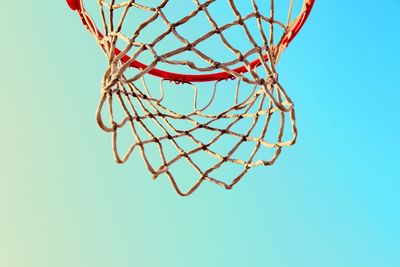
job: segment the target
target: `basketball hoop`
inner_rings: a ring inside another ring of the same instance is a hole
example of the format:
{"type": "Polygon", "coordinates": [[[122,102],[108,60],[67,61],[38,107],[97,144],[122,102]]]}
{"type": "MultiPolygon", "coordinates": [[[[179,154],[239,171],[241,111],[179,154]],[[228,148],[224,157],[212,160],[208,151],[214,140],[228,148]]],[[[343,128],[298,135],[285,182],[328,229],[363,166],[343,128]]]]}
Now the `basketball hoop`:
{"type": "Polygon", "coordinates": [[[315,0],[294,1],[254,0],[243,1],[225,0],[195,0],[183,2],[178,7],[174,0],[142,1],[127,0],[123,1],[109,0],[88,1],[80,0],[67,0],[69,7],[77,12],[83,24],[95,38],[108,59],[108,66],[102,80],[101,97],[97,111],[97,121],[101,129],[112,134],[114,157],[118,163],[125,163],[136,148],[140,151],[146,166],[155,179],[164,173],[168,177],[177,193],[183,196],[191,194],[205,181],[212,182],[230,190],[252,167],[272,165],[281,153],[282,148],[293,145],[297,138],[294,104],[278,80],[276,65],[282,53],[299,32],[310,14],[315,0]],[[119,134],[126,127],[132,132],[122,143],[132,141],[123,155],[119,151],[119,134]],[[181,110],[187,103],[185,96],[189,92],[192,102],[190,109],[181,110]],[[103,120],[106,110],[109,124],[103,120]]]}

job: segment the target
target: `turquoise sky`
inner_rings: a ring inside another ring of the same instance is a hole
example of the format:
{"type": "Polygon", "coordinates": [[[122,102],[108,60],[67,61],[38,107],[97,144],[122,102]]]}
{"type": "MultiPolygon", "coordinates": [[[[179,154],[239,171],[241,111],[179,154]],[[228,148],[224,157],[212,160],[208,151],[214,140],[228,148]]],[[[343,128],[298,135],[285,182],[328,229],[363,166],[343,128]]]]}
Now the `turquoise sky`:
{"type": "Polygon", "coordinates": [[[125,166],[114,163],[111,151],[110,137],[97,127],[94,115],[100,93],[99,86],[106,60],[94,40],[82,27],[78,18],[63,1],[23,1],[2,2],[1,14],[0,137],[0,267],[117,267],[244,266],[301,267],[395,267],[400,266],[400,146],[398,140],[400,125],[399,98],[400,1],[396,0],[370,1],[328,1],[318,0],[307,24],[282,57],[280,77],[296,105],[299,134],[297,145],[285,150],[274,166],[256,169],[230,192],[206,183],[192,197],[184,198],[177,196],[165,178],[152,182],[137,152],[125,166]]]}

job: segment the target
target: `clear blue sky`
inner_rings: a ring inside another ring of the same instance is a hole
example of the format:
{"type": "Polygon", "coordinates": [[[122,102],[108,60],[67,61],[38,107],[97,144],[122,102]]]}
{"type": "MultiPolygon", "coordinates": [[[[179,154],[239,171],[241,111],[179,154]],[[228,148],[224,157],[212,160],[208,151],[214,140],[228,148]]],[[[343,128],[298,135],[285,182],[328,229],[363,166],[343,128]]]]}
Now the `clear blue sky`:
{"type": "Polygon", "coordinates": [[[61,0],[42,3],[31,1],[6,1],[2,6],[0,19],[2,32],[1,49],[0,130],[0,267],[28,267],[195,266],[354,267],[400,267],[400,147],[398,139],[400,128],[399,110],[400,4],[399,0],[367,1],[329,1],[317,0],[307,25],[281,58],[281,77],[296,104],[299,133],[298,144],[287,150],[273,167],[258,169],[231,191],[225,191],[218,187],[206,185],[190,198],[180,198],[175,194],[166,180],[152,181],[137,153],[126,165],[115,165],[111,154],[109,136],[98,129],[94,117],[105,60],[91,36],[82,28],[76,15],[61,0]]]}

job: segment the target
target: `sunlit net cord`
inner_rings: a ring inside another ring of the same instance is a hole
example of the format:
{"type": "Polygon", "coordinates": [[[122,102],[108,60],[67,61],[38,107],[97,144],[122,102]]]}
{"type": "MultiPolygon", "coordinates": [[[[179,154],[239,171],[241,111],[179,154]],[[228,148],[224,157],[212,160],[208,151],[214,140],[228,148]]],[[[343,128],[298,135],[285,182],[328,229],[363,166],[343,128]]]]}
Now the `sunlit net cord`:
{"type": "MultiPolygon", "coordinates": [[[[126,162],[135,148],[139,149],[147,168],[155,179],[162,174],[167,175],[178,194],[185,196],[194,192],[203,181],[209,181],[230,190],[253,167],[263,165],[272,165],[280,154],[283,147],[294,144],[297,136],[293,104],[278,80],[278,76],[275,66],[281,53],[279,43],[274,41],[274,27],[280,27],[285,34],[291,20],[293,1],[291,1],[286,23],[275,20],[274,1],[270,0],[270,14],[266,16],[260,13],[256,1],[251,1],[254,11],[242,17],[233,0],[227,1],[236,19],[230,23],[219,26],[209,13],[208,6],[217,0],[201,2],[194,0],[198,8],[180,20],[173,22],[169,21],[163,10],[170,0],[163,0],[157,8],[143,6],[132,0],[119,3],[98,0],[104,31],[104,37],[98,40],[110,61],[102,82],[102,96],[98,107],[97,118],[98,123],[103,130],[112,134],[114,156],[118,163],[126,162]],[[187,114],[181,114],[169,108],[163,103],[166,80],[161,79],[160,84],[161,98],[154,98],[148,88],[145,75],[160,62],[173,65],[183,65],[198,72],[208,72],[220,70],[230,74],[232,79],[236,79],[236,86],[226,94],[237,94],[232,105],[216,114],[207,113],[214,100],[220,81],[209,82],[214,92],[208,104],[202,107],[198,105],[198,94],[199,86],[194,83],[189,83],[193,91],[193,111],[187,114]],[[200,13],[205,14],[213,29],[193,42],[187,40],[175,30],[200,13]],[[212,36],[218,36],[226,47],[236,55],[236,59],[225,62],[217,62],[195,47],[212,36]],[[136,9],[145,10],[153,15],[140,25],[133,36],[126,36],[120,31],[128,13],[136,9]],[[187,165],[194,169],[198,175],[192,186],[183,191],[177,182],[177,178],[180,174],[173,171],[174,165],[181,160],[186,161],[187,165]],[[224,32],[234,26],[241,26],[253,48],[244,52],[237,49],[224,37],[224,32]],[[156,19],[161,19],[167,27],[166,31],[149,43],[139,43],[136,38],[156,19]],[[182,43],[182,47],[160,55],[152,48],[167,36],[172,34],[182,43]],[[125,126],[130,126],[134,142],[123,155],[118,151],[117,140],[119,129],[125,126]],[[127,68],[145,51],[150,52],[154,59],[147,67],[128,77],[127,68]],[[242,171],[227,181],[226,177],[217,177],[213,175],[217,169],[222,168],[226,162],[242,166],[242,171]],[[198,152],[205,152],[217,160],[210,168],[202,169],[192,157],[198,152]],[[226,145],[230,147],[229,152],[223,154],[211,148],[225,135],[235,137],[237,141],[226,145]],[[209,63],[209,67],[200,67],[193,61],[170,59],[174,56],[189,51],[204,61],[209,63]],[[266,137],[273,115],[280,117],[276,142],[267,142],[266,137]],[[246,24],[248,19],[256,19],[263,45],[257,44],[246,24]],[[151,144],[156,145],[162,163],[159,167],[152,165],[147,146],[151,144]],[[237,158],[233,156],[239,147],[249,142],[255,145],[247,158],[237,158]],[[255,55],[260,59],[260,65],[267,77],[260,77],[257,70],[251,67],[248,58],[255,55]],[[254,87],[245,100],[239,100],[239,92],[243,83],[254,87]],[[254,160],[261,147],[273,150],[273,154],[269,158],[254,160]],[[121,106],[125,115],[121,122],[116,121],[113,108],[116,102],[121,106]],[[196,137],[196,132],[201,130],[215,134],[206,142],[196,137]],[[233,130],[234,126],[245,119],[253,121],[247,129],[233,130]],[[188,150],[179,145],[179,139],[184,137],[193,143],[193,148],[188,150]],[[127,44],[120,54],[115,54],[117,40],[123,40],[127,44]],[[247,67],[248,75],[232,71],[239,63],[247,67]],[[226,127],[216,127],[213,123],[219,120],[231,120],[226,127]],[[104,107],[108,108],[110,126],[103,121],[104,107]],[[283,137],[288,124],[291,132],[291,139],[284,141],[283,137]],[[189,122],[192,127],[180,127],[177,120],[189,122]],[[261,123],[263,128],[258,135],[253,135],[254,129],[261,123]],[[172,144],[176,151],[165,150],[165,142],[172,144]],[[150,122],[158,128],[157,134],[148,126],[150,122]],[[127,62],[122,62],[121,57],[129,54],[130,58],[127,62]],[[116,19],[115,13],[117,9],[122,10],[122,15],[116,19]],[[267,22],[270,27],[268,37],[264,28],[267,22]],[[148,138],[143,138],[139,131],[145,132],[148,138]],[[264,60],[264,54],[268,54],[268,60],[264,60]]],[[[89,15],[84,11],[83,19],[88,20],[88,25],[94,24],[89,15]]],[[[93,32],[95,28],[88,27],[93,32]]]]}

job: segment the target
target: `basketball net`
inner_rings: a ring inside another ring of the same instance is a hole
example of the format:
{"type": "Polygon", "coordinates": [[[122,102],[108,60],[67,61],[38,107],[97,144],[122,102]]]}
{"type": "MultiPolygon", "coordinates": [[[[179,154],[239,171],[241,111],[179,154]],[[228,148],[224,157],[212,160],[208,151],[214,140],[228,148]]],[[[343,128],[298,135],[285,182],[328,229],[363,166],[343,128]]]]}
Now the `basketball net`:
{"type": "Polygon", "coordinates": [[[175,1],[169,0],[158,1],[157,6],[145,6],[136,1],[98,1],[101,22],[94,21],[86,9],[82,0],[68,0],[71,8],[78,10],[83,23],[96,39],[108,58],[108,66],[102,80],[101,98],[97,110],[97,121],[100,128],[112,134],[112,148],[115,159],[118,163],[125,163],[134,151],[140,152],[146,167],[155,179],[162,175],[167,176],[178,194],[183,196],[190,195],[206,180],[230,190],[236,184],[254,167],[273,165],[283,148],[295,144],[297,133],[294,105],[279,81],[276,65],[283,51],[301,28],[310,11],[314,0],[305,1],[299,15],[292,19],[294,1],[289,1],[287,15],[284,21],[276,19],[274,0],[269,1],[269,14],[262,13],[255,0],[251,1],[252,11],[243,15],[233,0],[226,1],[235,19],[220,26],[210,10],[216,0],[200,1],[194,0],[194,9],[177,20],[171,22],[165,10],[175,1]],[[206,17],[212,29],[189,41],[178,29],[190,23],[199,15],[206,17]],[[199,47],[212,38],[217,38],[234,57],[224,61],[217,60],[199,47]],[[129,36],[123,29],[129,14],[140,11],[150,14],[129,36]],[[242,51],[224,35],[233,28],[243,31],[250,49],[242,51]],[[139,37],[156,21],[165,24],[165,30],[149,42],[139,41],[139,37]],[[174,38],[182,45],[161,54],[156,47],[166,38],[174,38]],[[179,74],[158,69],[159,66],[184,67],[196,74],[179,74]],[[192,98],[189,110],[180,111],[179,105],[188,105],[186,98],[171,87],[182,90],[192,98]],[[258,41],[254,35],[254,29],[249,28],[250,20],[258,26],[258,41]],[[203,64],[179,55],[190,53],[198,58],[203,64]],[[120,136],[122,129],[129,129],[130,134],[121,141],[120,136]],[[150,59],[144,64],[139,60],[145,53],[150,59]],[[129,143],[122,152],[119,142],[129,143]]]}

